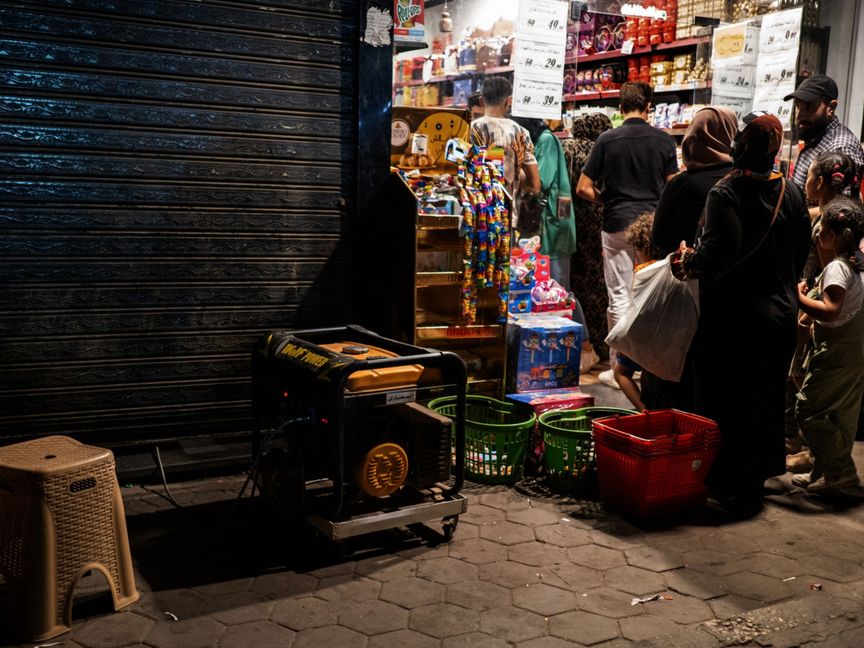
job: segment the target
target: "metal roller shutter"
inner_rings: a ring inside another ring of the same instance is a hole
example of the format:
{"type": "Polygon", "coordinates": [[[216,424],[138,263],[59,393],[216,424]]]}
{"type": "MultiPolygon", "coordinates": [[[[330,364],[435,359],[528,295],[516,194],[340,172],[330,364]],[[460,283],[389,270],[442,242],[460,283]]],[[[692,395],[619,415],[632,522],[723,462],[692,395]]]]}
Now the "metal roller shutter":
{"type": "Polygon", "coordinates": [[[69,433],[84,441],[117,443],[247,431],[248,427],[249,353],[254,336],[269,329],[344,323],[348,318],[353,214],[356,206],[357,110],[356,103],[357,3],[352,0],[146,0],[41,0],[0,5],[0,424],[0,442],[53,433],[69,433]]]}

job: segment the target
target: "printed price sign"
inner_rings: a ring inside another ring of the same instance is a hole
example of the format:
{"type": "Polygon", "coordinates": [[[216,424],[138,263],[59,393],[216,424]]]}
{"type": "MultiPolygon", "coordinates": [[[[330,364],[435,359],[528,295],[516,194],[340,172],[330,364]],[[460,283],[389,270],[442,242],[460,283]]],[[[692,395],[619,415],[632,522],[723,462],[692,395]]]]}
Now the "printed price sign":
{"type": "Polygon", "coordinates": [[[569,3],[561,0],[531,0],[530,2],[524,1],[519,3],[519,11],[516,28],[517,36],[530,39],[551,42],[565,42],[566,34],[569,3]]]}
{"type": "Polygon", "coordinates": [[[803,7],[798,7],[789,10],[767,14],[763,17],[760,35],[760,54],[785,52],[789,56],[793,51],[797,52],[800,36],[803,7]]]}
{"type": "Polygon", "coordinates": [[[754,84],[755,67],[751,65],[730,64],[725,62],[716,64],[713,74],[713,81],[712,85],[714,93],[723,96],[737,96],[747,98],[752,97],[754,84]]]}
{"type": "Polygon", "coordinates": [[[520,39],[517,45],[517,52],[515,60],[516,72],[526,77],[537,78],[547,78],[555,81],[562,79],[564,62],[566,51],[564,42],[553,43],[532,41],[520,39]]]}
{"type": "Polygon", "coordinates": [[[753,101],[749,98],[717,95],[713,93],[711,101],[712,105],[726,107],[734,111],[739,119],[740,119],[748,114],[752,111],[753,101]]]}
{"type": "Polygon", "coordinates": [[[531,117],[546,119],[561,119],[561,103],[563,91],[563,81],[552,82],[540,80],[526,79],[516,75],[514,79],[514,84],[512,108],[512,114],[516,116],[531,117]]]}

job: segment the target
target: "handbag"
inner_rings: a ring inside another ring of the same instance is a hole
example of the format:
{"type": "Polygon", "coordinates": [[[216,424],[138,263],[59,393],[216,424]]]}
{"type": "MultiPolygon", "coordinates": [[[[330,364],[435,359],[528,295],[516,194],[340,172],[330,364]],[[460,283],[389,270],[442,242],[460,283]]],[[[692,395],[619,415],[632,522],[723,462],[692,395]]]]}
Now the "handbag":
{"type": "Polygon", "coordinates": [[[543,219],[543,215],[549,204],[548,192],[541,191],[541,192],[534,194],[521,193],[517,202],[517,228],[521,235],[528,236],[539,234],[542,227],[543,219]]]}

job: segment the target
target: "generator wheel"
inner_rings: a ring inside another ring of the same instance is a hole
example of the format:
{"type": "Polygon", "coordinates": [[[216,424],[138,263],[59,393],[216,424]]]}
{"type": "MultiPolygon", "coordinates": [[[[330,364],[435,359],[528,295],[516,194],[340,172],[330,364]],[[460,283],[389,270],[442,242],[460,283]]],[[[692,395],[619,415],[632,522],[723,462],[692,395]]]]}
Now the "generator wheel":
{"type": "Polygon", "coordinates": [[[459,515],[449,517],[442,519],[442,529],[445,540],[448,543],[452,541],[455,531],[458,525],[459,515]]]}

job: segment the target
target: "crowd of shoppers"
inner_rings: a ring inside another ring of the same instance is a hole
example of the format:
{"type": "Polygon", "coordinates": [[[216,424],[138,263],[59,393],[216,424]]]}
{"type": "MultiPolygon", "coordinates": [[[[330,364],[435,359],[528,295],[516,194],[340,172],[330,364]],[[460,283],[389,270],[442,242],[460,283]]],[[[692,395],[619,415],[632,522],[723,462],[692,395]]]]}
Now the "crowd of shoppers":
{"type": "MultiPolygon", "coordinates": [[[[680,382],[668,384],[643,371],[641,388],[634,378],[639,367],[610,349],[611,384],[620,384],[638,408],[678,407],[717,420],[723,441],[707,483],[715,500],[731,508],[758,507],[766,479],[786,472],[791,426],[807,447],[797,455],[795,486],[826,496],[847,495],[860,486],[851,453],[864,391],[864,217],[858,189],[864,170],[864,150],[856,137],[837,120],[837,83],[822,74],[805,79],[786,99],[794,100],[797,130],[804,145],[787,174],[779,172],[777,159],[784,132],[776,116],[756,111],[739,123],[733,111],[715,106],[700,109],[686,131],[681,148],[684,171],[678,172],[674,140],[646,122],[653,97],[649,85],[627,82],[620,91],[623,124],[614,130],[605,114],[585,115],[573,121],[572,138],[560,142],[542,121],[526,120],[520,130],[499,126],[509,104],[498,94],[483,92],[486,115],[472,123],[472,138],[480,142],[479,133],[508,130],[507,142],[528,135],[529,164],[539,164],[539,189],[555,196],[541,227],[547,251],[556,259],[558,277],[575,290],[585,311],[579,313],[599,351],[607,330],[628,311],[636,264],[651,258],[669,258],[673,274],[680,279],[699,279],[700,318],[680,382]],[[563,197],[566,215],[557,208],[563,197]]],[[[523,164],[522,176],[532,185],[531,171],[523,164]]]]}

